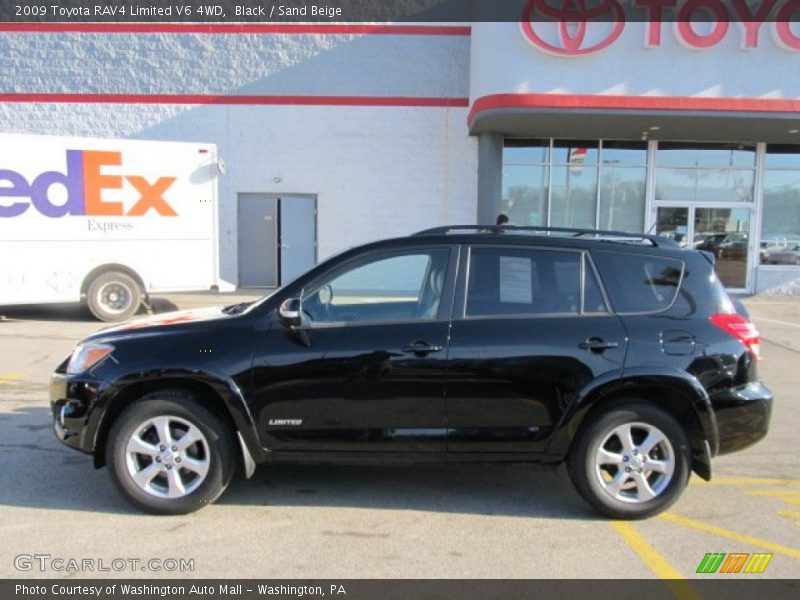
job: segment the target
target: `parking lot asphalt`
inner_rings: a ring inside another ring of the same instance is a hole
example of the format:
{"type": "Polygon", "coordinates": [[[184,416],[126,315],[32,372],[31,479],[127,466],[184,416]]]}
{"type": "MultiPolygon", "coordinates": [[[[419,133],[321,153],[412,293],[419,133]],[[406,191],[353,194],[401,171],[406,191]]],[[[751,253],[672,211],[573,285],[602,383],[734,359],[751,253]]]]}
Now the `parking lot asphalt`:
{"type": "MultiPolygon", "coordinates": [[[[613,522],[596,516],[572,488],[564,468],[523,465],[474,465],[394,467],[260,467],[251,480],[237,479],[219,502],[190,516],[148,517],[129,507],[114,490],[104,470],[94,470],[89,457],[64,448],[52,435],[47,393],[50,374],[81,337],[103,326],[75,307],[35,307],[7,310],[0,324],[0,577],[58,577],[449,578],[694,578],[729,577],[800,578],[800,357],[800,297],[755,297],[744,300],[762,334],[761,376],[777,397],[768,438],[746,451],[714,459],[714,479],[708,484],[693,476],[683,497],[666,514],[642,522],[613,522]],[[763,574],[697,575],[696,571],[703,557],[712,552],[773,554],[763,574]],[[40,570],[40,565],[53,559],[92,561],[93,571],[40,570]],[[193,559],[192,572],[157,570],[150,560],[193,559]],[[33,555],[48,555],[50,559],[24,559],[33,555]]],[[[227,295],[177,295],[156,299],[156,310],[235,302],[259,296],[257,291],[227,295]]]]}

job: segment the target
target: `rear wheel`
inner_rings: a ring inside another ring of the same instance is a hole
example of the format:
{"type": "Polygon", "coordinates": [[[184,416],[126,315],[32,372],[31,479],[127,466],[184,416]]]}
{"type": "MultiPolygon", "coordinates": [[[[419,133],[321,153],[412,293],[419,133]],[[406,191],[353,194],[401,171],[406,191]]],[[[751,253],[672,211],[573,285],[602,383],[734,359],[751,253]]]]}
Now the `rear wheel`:
{"type": "Polygon", "coordinates": [[[109,271],[98,276],[92,281],[87,290],[87,303],[90,310],[95,317],[103,321],[119,321],[128,319],[138,311],[142,298],[142,293],[139,284],[130,276],[125,273],[114,271],[109,271]]]}
{"type": "Polygon", "coordinates": [[[689,479],[691,454],[688,439],[680,424],[666,411],[648,404],[633,402],[616,406],[607,412],[598,415],[584,428],[570,454],[568,467],[571,478],[580,495],[602,514],[615,518],[628,519],[644,518],[665,510],[681,495],[689,479]]]}
{"type": "Polygon", "coordinates": [[[231,434],[223,423],[189,396],[178,391],[151,393],[127,408],[115,422],[109,434],[106,452],[111,479],[125,498],[140,509],[157,514],[183,514],[192,512],[214,501],[227,487],[235,469],[234,453],[231,434]]]}

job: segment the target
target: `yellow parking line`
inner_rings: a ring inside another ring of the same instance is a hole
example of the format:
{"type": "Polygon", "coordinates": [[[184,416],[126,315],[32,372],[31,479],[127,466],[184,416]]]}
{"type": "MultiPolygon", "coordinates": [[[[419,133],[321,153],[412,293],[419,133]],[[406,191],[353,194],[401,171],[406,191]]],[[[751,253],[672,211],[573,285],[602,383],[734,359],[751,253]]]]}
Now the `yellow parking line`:
{"type": "Polygon", "coordinates": [[[657,577],[666,580],[665,585],[675,597],[681,600],[701,600],[702,596],[697,591],[674,566],[651,545],[637,530],[631,523],[622,521],[613,521],[612,525],[614,529],[657,577]]]}
{"type": "Polygon", "coordinates": [[[800,512],[798,511],[778,511],[778,515],[780,516],[798,520],[800,525],[800,512]]]}
{"type": "Polygon", "coordinates": [[[759,478],[747,478],[717,477],[708,482],[695,478],[691,480],[691,483],[697,485],[711,485],[736,486],[800,486],[800,479],[759,478]]]}
{"type": "Polygon", "coordinates": [[[770,541],[737,532],[671,513],[661,513],[660,518],[677,524],[732,540],[737,542],[767,549],[773,552],[785,555],[796,559],[800,559],[800,550],[787,546],[771,542],[770,541]]]}
{"type": "Polygon", "coordinates": [[[21,378],[23,374],[19,373],[0,373],[0,385],[8,384],[12,382],[21,378]]]}
{"type": "Polygon", "coordinates": [[[612,525],[616,531],[658,577],[664,579],[684,579],[684,576],[650,545],[630,523],[622,521],[613,521],[612,525]]]}

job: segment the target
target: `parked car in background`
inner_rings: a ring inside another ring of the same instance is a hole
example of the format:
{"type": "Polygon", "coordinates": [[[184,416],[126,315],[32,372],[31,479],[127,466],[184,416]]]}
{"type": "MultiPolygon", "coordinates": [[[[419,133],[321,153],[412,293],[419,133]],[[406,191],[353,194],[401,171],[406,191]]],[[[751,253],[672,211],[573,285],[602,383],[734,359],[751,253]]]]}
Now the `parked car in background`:
{"type": "Polygon", "coordinates": [[[54,372],[50,390],[55,435],[68,446],[93,455],[95,467],[108,466],[111,478],[124,497],[141,509],[156,513],[188,513],[212,502],[225,490],[238,467],[251,476],[256,464],[289,463],[471,461],[565,463],[577,491],[600,513],[616,518],[642,518],[662,511],[679,498],[692,472],[709,480],[712,457],[744,449],[767,434],[773,397],[757,376],[760,336],[745,315],[738,313],[714,272],[711,257],[661,236],[554,228],[458,226],[424,231],[412,236],[372,243],[340,253],[259,302],[162,315],[102,330],[84,339],[54,372]]]}
{"type": "Polygon", "coordinates": [[[746,260],[748,249],[748,235],[741,233],[731,233],[726,236],[716,249],[716,256],[721,259],[738,260],[746,260]]]}
{"type": "Polygon", "coordinates": [[[728,235],[727,233],[705,233],[695,236],[694,246],[696,250],[705,250],[706,252],[710,252],[716,256],[719,247],[728,235]]]}
{"type": "Polygon", "coordinates": [[[726,233],[713,233],[711,234],[703,234],[696,236],[694,248],[698,250],[702,250],[710,252],[717,256],[719,247],[729,235],[726,233]]]}
{"type": "Polygon", "coordinates": [[[795,244],[783,249],[767,250],[764,254],[763,260],[762,262],[766,264],[782,265],[800,265],[800,243],[795,243],[795,244]]]}

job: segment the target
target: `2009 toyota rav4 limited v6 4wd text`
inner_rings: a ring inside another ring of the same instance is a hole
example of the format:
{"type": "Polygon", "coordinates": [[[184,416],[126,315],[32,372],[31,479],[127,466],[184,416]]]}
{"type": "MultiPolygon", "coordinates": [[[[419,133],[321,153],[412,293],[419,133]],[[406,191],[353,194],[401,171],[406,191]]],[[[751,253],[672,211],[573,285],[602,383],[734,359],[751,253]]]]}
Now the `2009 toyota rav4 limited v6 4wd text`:
{"type": "Polygon", "coordinates": [[[757,380],[758,332],[727,295],[714,272],[712,254],[683,249],[667,238],[615,232],[504,227],[462,226],[429,230],[406,238],[371,243],[333,257],[260,301],[151,317],[100,331],[83,340],[52,376],[51,397],[55,433],[66,445],[93,454],[96,467],[106,465],[117,488],[136,506],[155,513],[187,513],[215,500],[226,488],[238,466],[251,475],[257,463],[306,462],[520,461],[565,462],[578,492],[599,512],[617,518],[642,518],[665,509],[682,493],[692,470],[705,480],[711,477],[711,457],[745,448],[767,434],[773,395],[757,380]]]}

